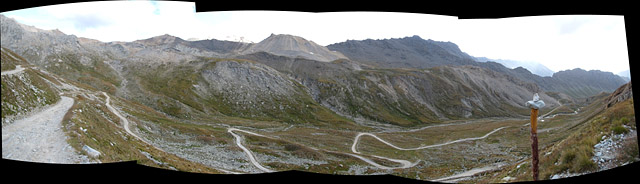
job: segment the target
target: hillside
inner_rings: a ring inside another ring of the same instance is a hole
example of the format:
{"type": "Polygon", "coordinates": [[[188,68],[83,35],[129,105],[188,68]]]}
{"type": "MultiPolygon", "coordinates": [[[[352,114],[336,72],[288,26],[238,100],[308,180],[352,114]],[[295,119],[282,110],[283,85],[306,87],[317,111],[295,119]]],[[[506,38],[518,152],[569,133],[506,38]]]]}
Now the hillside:
{"type": "Polygon", "coordinates": [[[429,40],[425,40],[417,36],[394,39],[373,40],[371,39],[359,41],[353,40],[334,44],[327,46],[327,48],[340,52],[352,60],[366,64],[382,68],[427,68],[445,65],[472,65],[487,68],[519,79],[520,80],[538,85],[543,91],[564,93],[574,98],[585,98],[603,92],[612,92],[619,86],[625,83],[625,80],[608,72],[576,70],[562,71],[556,73],[552,76],[546,77],[534,74],[530,71],[521,67],[509,68],[505,65],[494,62],[476,62],[477,58],[470,56],[459,49],[454,43],[429,40]],[[593,80],[584,80],[588,78],[593,80]]]}
{"type": "Polygon", "coordinates": [[[60,100],[59,91],[52,87],[52,82],[58,82],[50,78],[47,79],[47,75],[40,71],[32,69],[32,66],[21,57],[10,50],[2,47],[0,60],[3,68],[2,73],[2,124],[8,123],[14,119],[22,117],[38,108],[53,104],[60,100]]]}
{"type": "MultiPolygon", "coordinates": [[[[594,102],[584,109],[592,109],[593,112],[574,123],[575,119],[569,118],[559,118],[551,119],[552,123],[545,120],[545,124],[554,124],[554,121],[571,125],[562,127],[562,131],[571,132],[564,138],[547,146],[540,147],[540,180],[558,179],[577,176],[594,172],[603,171],[635,162],[640,161],[637,139],[637,128],[633,102],[630,82],[619,87],[615,93],[596,97],[594,102]]],[[[479,181],[480,182],[531,181],[530,157],[521,162],[508,166],[503,170],[493,173],[491,179],[479,181]]]]}
{"type": "Polygon", "coordinates": [[[526,83],[515,78],[479,67],[469,66],[443,66],[423,70],[407,69],[382,69],[359,67],[358,63],[346,60],[326,63],[302,59],[296,59],[276,56],[266,53],[239,56],[239,58],[252,60],[265,64],[293,77],[308,89],[314,100],[337,113],[348,117],[361,118],[405,126],[413,126],[425,123],[429,124],[452,119],[458,119],[503,116],[517,116],[526,112],[520,103],[529,99],[535,92],[540,93],[551,107],[559,105],[558,101],[546,95],[534,84],[526,83]]]}
{"type": "MultiPolygon", "coordinates": [[[[142,114],[155,114],[154,120],[161,119],[166,122],[171,121],[163,118],[162,114],[148,107],[120,98],[110,99],[107,94],[81,81],[75,81],[43,70],[9,49],[2,47],[2,64],[15,64],[24,70],[6,70],[2,72],[2,113],[3,159],[19,160],[28,162],[78,164],[119,162],[133,160],[141,164],[165,169],[209,173],[220,173],[221,171],[207,167],[201,164],[186,160],[173,154],[164,152],[145,142],[145,138],[136,138],[136,134],[140,134],[140,130],[134,125],[131,134],[124,133],[129,127],[123,122],[116,120],[118,111],[131,113],[130,109],[134,109],[142,114]],[[109,103],[118,103],[117,110],[113,108],[109,109],[109,103]]],[[[142,116],[130,120],[135,124],[140,123],[142,116]]]]}

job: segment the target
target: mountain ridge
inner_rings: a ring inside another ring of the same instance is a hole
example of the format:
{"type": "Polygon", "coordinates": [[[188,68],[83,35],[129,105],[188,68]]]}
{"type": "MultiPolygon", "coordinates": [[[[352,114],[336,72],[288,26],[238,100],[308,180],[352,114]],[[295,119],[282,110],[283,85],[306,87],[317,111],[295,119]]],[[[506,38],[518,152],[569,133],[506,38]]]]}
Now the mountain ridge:
{"type": "Polygon", "coordinates": [[[611,72],[600,72],[574,71],[575,75],[567,76],[562,74],[557,76],[566,76],[562,78],[551,76],[540,76],[535,74],[524,68],[509,68],[497,62],[477,62],[477,58],[471,56],[461,51],[454,43],[429,40],[425,40],[416,35],[411,37],[397,38],[377,40],[370,39],[358,41],[354,40],[338,43],[327,46],[327,48],[341,52],[351,59],[359,62],[383,68],[427,68],[446,65],[472,65],[486,68],[512,76],[524,81],[536,84],[541,87],[542,90],[566,93],[574,98],[585,98],[603,92],[612,92],[620,85],[624,84],[624,78],[609,75],[611,72]],[[599,83],[587,82],[579,78],[570,78],[587,75],[598,75],[592,79],[599,83]],[[572,82],[573,80],[582,81],[578,83],[572,82]]]}
{"type": "MultiPolygon", "coordinates": [[[[39,50],[39,56],[49,58],[37,60],[40,66],[50,68],[78,80],[88,77],[81,75],[87,71],[96,73],[89,78],[100,81],[88,84],[125,96],[177,116],[187,116],[191,113],[214,111],[232,112],[221,106],[214,106],[201,97],[211,96],[203,86],[213,89],[225,83],[216,83],[210,75],[187,75],[183,72],[206,73],[205,63],[213,63],[227,66],[225,70],[241,71],[237,67],[251,66],[238,78],[255,78],[264,75],[264,71],[270,71],[268,76],[279,76],[283,73],[298,83],[280,86],[284,89],[298,89],[297,85],[301,86],[315,102],[338,113],[352,117],[365,117],[374,120],[409,126],[421,123],[451,119],[494,116],[485,104],[505,108],[495,112],[502,115],[521,110],[520,101],[525,100],[534,93],[542,93],[554,88],[548,86],[562,87],[557,81],[538,77],[523,69],[509,69],[499,64],[481,63],[475,62],[472,57],[461,51],[456,44],[423,39],[418,36],[380,40],[349,41],[324,47],[298,36],[273,34],[259,43],[253,44],[213,40],[188,41],[166,34],[132,42],[110,42],[82,41],[74,36],[60,36],[72,40],[52,45],[45,33],[26,33],[16,29],[15,34],[4,30],[12,25],[3,25],[3,40],[16,36],[37,37],[44,34],[46,39],[35,43],[54,50],[39,50]],[[328,48],[339,48],[343,45],[362,46],[354,49],[369,53],[380,51],[389,60],[398,61],[387,63],[365,59],[377,55],[362,55],[348,51],[344,57],[328,48]],[[165,90],[161,95],[167,100],[156,100],[136,94],[152,95],[150,89],[165,90]],[[174,71],[176,76],[170,79],[164,73],[168,65],[184,69],[174,71]],[[225,65],[224,58],[237,58],[240,64],[225,65]],[[498,76],[506,85],[490,82],[488,76],[498,76]],[[155,85],[170,85],[177,91],[171,91],[161,88],[148,88],[155,85]],[[134,72],[149,69],[156,70],[150,75],[141,75],[134,72]],[[514,92],[507,89],[518,89],[520,94],[514,96],[514,92]],[[414,69],[402,69],[413,65],[421,66],[414,69]],[[464,65],[478,66],[489,70],[468,67],[464,65]],[[493,90],[488,90],[488,83],[495,85],[493,90]],[[406,58],[396,57],[396,50],[406,58]],[[486,79],[485,81],[472,79],[467,76],[486,79]],[[422,112],[416,107],[427,109],[431,112],[422,112]],[[447,99],[454,100],[454,104],[447,104],[447,99]],[[148,84],[146,88],[133,84],[148,84]],[[274,70],[257,70],[266,67],[274,70]],[[185,111],[175,111],[182,106],[185,111]],[[390,70],[379,65],[391,66],[390,70]],[[555,85],[544,85],[545,81],[555,85]],[[367,94],[376,91],[377,95],[367,94]],[[198,86],[190,88],[187,84],[198,86]],[[96,66],[103,69],[96,71],[96,66]],[[443,98],[436,103],[432,101],[443,98]],[[472,92],[479,89],[483,92],[472,92]],[[420,88],[408,87],[416,85],[420,88]],[[194,97],[184,97],[189,94],[194,97]],[[67,62],[72,65],[64,66],[67,62]]],[[[260,96],[262,92],[274,90],[269,87],[275,80],[264,80],[268,85],[253,86],[255,90],[236,89],[244,85],[227,85],[228,91],[241,91],[249,96],[260,96]]],[[[19,52],[25,53],[31,50],[29,40],[24,42],[6,41],[19,52]]],[[[299,113],[283,109],[274,114],[266,106],[257,112],[266,116],[287,117],[279,113],[299,113]]],[[[241,114],[257,113],[244,109],[235,109],[241,114]]],[[[582,93],[587,95],[607,86],[602,86],[582,93]]],[[[546,97],[550,104],[558,104],[556,99],[546,97]]],[[[226,94],[231,100],[242,97],[226,94]]],[[[242,100],[254,105],[263,102],[242,100]]],[[[60,39],[55,37],[50,40],[60,39]]]]}
{"type": "Polygon", "coordinates": [[[326,46],[331,50],[340,52],[352,60],[374,65],[379,67],[396,68],[401,67],[420,68],[424,68],[452,64],[462,65],[469,64],[473,62],[472,58],[467,54],[462,52],[457,45],[450,42],[441,42],[430,40],[425,40],[416,35],[410,37],[396,38],[377,40],[369,39],[360,41],[352,40],[333,44],[326,46]]]}

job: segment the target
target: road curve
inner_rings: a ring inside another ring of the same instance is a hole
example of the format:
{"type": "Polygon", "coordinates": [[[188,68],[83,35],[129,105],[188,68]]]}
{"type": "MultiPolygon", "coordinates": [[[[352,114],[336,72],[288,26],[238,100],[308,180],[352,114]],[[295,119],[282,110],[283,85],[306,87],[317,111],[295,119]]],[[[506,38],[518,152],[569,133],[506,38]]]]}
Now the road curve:
{"type": "Polygon", "coordinates": [[[105,104],[109,110],[117,116],[121,120],[123,127],[127,133],[141,141],[147,144],[152,146],[157,149],[163,151],[163,150],[154,146],[140,137],[133,133],[129,128],[129,121],[125,118],[114,108],[110,105],[110,97],[104,92],[101,93],[106,97],[106,101],[105,104]]]}
{"type": "Polygon", "coordinates": [[[24,68],[19,65],[14,66],[17,67],[13,70],[5,71],[4,72],[0,72],[0,75],[11,75],[16,74],[21,72],[26,68],[24,68]]]}
{"type": "Polygon", "coordinates": [[[259,163],[258,162],[255,158],[252,152],[248,149],[242,145],[243,139],[238,135],[234,133],[234,131],[238,131],[254,135],[256,136],[267,137],[267,136],[262,135],[255,133],[247,131],[234,128],[229,128],[228,131],[235,139],[238,146],[239,147],[246,153],[249,158],[251,163],[261,170],[267,172],[274,172],[276,171],[266,168],[259,163]]]}
{"type": "MultiPolygon", "coordinates": [[[[369,133],[360,133],[354,138],[354,142],[352,145],[351,149],[353,153],[361,154],[357,149],[357,144],[361,136],[365,135],[370,136],[387,145],[399,150],[416,150],[437,147],[455,143],[466,141],[476,140],[483,139],[496,132],[507,127],[501,127],[494,130],[480,137],[468,138],[451,141],[439,144],[418,147],[416,148],[402,148],[394,145],[380,138],[373,134],[369,133]]],[[[383,166],[372,161],[371,160],[358,155],[352,154],[348,154],[360,159],[378,168],[383,169],[395,169],[402,168],[400,169],[408,168],[412,167],[418,164],[421,161],[419,160],[413,163],[409,161],[405,160],[395,159],[374,155],[370,155],[370,156],[391,161],[402,164],[402,166],[398,167],[391,167],[383,166]]]]}
{"type": "Polygon", "coordinates": [[[442,146],[460,142],[475,140],[483,139],[496,132],[507,127],[506,125],[505,127],[501,127],[494,130],[480,137],[468,138],[460,139],[443,143],[413,148],[402,148],[394,145],[380,138],[373,134],[369,133],[360,133],[355,137],[354,142],[352,145],[352,152],[357,153],[361,153],[357,151],[357,144],[360,137],[364,135],[373,137],[374,138],[381,142],[394,148],[400,150],[416,150],[430,148],[442,146]]]}

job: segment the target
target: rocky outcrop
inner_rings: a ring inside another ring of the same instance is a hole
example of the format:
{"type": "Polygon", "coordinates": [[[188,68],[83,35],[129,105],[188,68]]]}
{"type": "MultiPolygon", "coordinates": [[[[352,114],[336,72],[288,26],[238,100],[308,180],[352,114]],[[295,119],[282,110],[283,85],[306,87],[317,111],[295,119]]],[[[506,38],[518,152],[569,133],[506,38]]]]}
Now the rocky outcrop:
{"type": "Polygon", "coordinates": [[[616,90],[609,96],[604,100],[606,104],[606,108],[612,107],[614,105],[620,102],[622,102],[628,99],[633,98],[632,85],[631,81],[621,86],[616,90]]]}

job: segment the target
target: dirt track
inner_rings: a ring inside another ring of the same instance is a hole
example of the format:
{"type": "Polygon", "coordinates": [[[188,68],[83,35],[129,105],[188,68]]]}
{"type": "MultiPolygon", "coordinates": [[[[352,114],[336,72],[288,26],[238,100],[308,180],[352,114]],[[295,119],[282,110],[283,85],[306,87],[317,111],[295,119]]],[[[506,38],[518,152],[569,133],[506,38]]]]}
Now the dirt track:
{"type": "Polygon", "coordinates": [[[55,104],[48,107],[42,111],[2,127],[2,158],[9,159],[33,162],[54,163],[63,163],[67,164],[78,163],[90,163],[87,157],[76,153],[74,149],[66,142],[67,137],[62,129],[61,121],[74,102],[72,98],[61,96],[61,100],[55,104]]]}

